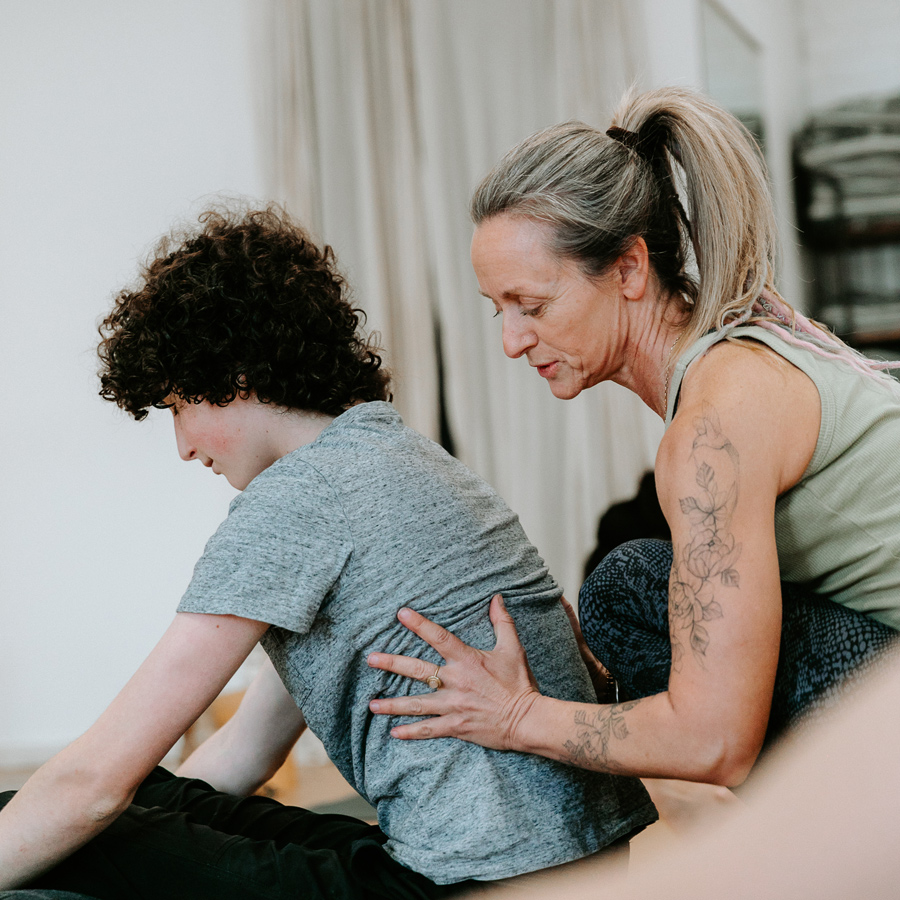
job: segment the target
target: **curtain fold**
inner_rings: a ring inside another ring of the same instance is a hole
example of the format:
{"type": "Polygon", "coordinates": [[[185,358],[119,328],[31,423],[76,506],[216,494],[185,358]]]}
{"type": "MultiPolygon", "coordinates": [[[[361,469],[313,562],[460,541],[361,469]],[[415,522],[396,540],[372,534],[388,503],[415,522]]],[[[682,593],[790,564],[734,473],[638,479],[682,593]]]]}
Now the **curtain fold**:
{"type": "Polygon", "coordinates": [[[640,474],[651,467],[662,424],[634,395],[613,385],[599,385],[570,402],[556,400],[523,361],[505,359],[491,303],[480,296],[469,261],[468,200],[476,184],[506,150],[535,130],[572,117],[605,127],[613,104],[629,84],[639,82],[644,65],[640,2],[629,0],[267,0],[257,56],[262,70],[261,133],[272,196],[283,201],[335,248],[375,329],[381,331],[389,362],[397,374],[396,403],[409,425],[436,439],[439,427],[436,328],[440,328],[446,412],[458,457],[492,483],[516,511],[553,572],[574,599],[599,515],[611,502],[634,494],[640,474]]]}
{"type": "Polygon", "coordinates": [[[417,125],[409,31],[410,12],[408,0],[270,0],[258,6],[256,56],[260,66],[261,145],[269,196],[280,201],[335,250],[361,307],[367,311],[369,328],[379,333],[395,383],[395,401],[408,424],[430,437],[438,438],[439,422],[435,321],[428,276],[421,189],[419,129],[417,125]]]}

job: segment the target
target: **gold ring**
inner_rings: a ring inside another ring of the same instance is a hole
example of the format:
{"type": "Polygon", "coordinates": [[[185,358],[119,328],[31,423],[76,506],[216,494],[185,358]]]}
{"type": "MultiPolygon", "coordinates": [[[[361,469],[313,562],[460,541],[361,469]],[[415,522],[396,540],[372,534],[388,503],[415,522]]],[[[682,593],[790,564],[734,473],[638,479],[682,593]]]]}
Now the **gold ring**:
{"type": "Polygon", "coordinates": [[[439,675],[441,667],[438,664],[433,674],[425,679],[425,683],[433,690],[437,690],[442,687],[443,683],[439,675]]]}

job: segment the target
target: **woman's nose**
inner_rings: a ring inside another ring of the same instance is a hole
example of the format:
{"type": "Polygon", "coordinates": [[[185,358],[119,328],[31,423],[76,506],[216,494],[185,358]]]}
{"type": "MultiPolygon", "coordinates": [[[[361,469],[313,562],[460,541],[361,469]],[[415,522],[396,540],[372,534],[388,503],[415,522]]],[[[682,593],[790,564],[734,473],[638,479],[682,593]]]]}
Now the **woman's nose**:
{"type": "Polygon", "coordinates": [[[537,343],[537,337],[528,319],[515,310],[503,313],[502,339],[505,354],[512,359],[518,358],[537,343]]]}

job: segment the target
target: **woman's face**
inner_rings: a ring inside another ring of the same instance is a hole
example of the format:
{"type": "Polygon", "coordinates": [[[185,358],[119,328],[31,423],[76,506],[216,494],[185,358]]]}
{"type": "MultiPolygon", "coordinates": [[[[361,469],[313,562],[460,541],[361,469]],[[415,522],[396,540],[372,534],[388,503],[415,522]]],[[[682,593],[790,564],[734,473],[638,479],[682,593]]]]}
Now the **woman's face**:
{"type": "Polygon", "coordinates": [[[503,316],[503,347],[507,357],[517,358],[523,355],[548,383],[554,396],[563,399],[572,399],[583,390],[611,377],[615,372],[616,342],[623,307],[613,278],[588,278],[575,263],[561,258],[548,249],[552,232],[550,225],[522,216],[498,215],[483,221],[476,229],[471,248],[472,261],[481,292],[493,302],[498,314],[503,316]]]}

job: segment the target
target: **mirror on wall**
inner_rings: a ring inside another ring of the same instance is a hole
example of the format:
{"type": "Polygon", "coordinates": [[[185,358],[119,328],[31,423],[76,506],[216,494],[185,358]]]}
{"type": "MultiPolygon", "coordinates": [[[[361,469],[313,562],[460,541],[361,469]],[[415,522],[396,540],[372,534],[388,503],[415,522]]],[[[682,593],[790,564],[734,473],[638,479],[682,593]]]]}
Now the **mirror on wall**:
{"type": "Polygon", "coordinates": [[[702,58],[706,93],[714,100],[737,117],[748,128],[765,151],[763,119],[762,57],[760,44],[715,0],[703,0],[700,5],[702,58]]]}

